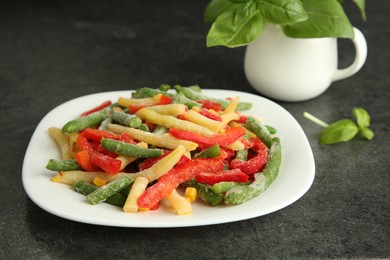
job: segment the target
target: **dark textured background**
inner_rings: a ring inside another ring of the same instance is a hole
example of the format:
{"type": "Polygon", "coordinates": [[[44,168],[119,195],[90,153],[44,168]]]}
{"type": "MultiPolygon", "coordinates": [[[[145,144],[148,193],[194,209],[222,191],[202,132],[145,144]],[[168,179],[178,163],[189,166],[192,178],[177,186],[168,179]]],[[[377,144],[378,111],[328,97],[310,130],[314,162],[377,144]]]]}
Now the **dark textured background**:
{"type": "MultiPolygon", "coordinates": [[[[346,8],[354,25],[361,29],[367,39],[369,51],[366,65],[354,77],[334,83],[330,89],[314,100],[296,103],[278,102],[296,118],[308,136],[316,161],[316,176],[313,185],[304,197],[288,207],[272,214],[246,221],[203,227],[167,229],[138,229],[105,227],[77,223],[54,216],[37,207],[27,196],[23,189],[21,178],[22,161],[31,135],[42,117],[52,109],[67,100],[87,94],[105,91],[131,89],[144,86],[157,87],[162,83],[187,85],[197,83],[202,87],[240,90],[255,93],[246,81],[243,71],[244,48],[230,49],[219,47],[206,49],[204,39],[210,25],[202,23],[202,16],[207,0],[182,1],[178,0],[156,1],[147,0],[129,1],[54,1],[0,1],[0,156],[0,196],[1,200],[0,221],[0,258],[4,259],[145,258],[151,259],[172,258],[269,258],[293,257],[326,258],[363,258],[390,257],[389,228],[389,89],[389,44],[390,38],[388,13],[390,1],[368,1],[367,8],[368,21],[363,23],[355,6],[349,3],[346,8]],[[328,122],[351,116],[351,109],[359,105],[369,111],[376,137],[370,142],[359,139],[346,143],[330,146],[318,145],[317,138],[321,129],[303,117],[302,113],[307,110],[328,122]]],[[[345,66],[352,62],[353,48],[349,41],[340,40],[340,65],[345,66]]]]}

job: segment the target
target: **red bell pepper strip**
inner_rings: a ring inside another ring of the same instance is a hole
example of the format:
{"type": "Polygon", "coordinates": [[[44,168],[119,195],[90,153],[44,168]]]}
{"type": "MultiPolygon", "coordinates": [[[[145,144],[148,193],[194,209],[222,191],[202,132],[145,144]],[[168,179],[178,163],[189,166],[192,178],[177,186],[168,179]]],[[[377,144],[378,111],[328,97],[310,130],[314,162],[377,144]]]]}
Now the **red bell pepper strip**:
{"type": "Polygon", "coordinates": [[[203,108],[201,109],[200,109],[199,113],[204,116],[208,118],[213,120],[222,122],[222,117],[217,114],[215,114],[209,111],[208,109],[203,108]]]}
{"type": "Polygon", "coordinates": [[[83,112],[80,116],[81,117],[86,116],[90,114],[101,110],[111,105],[112,103],[112,102],[108,100],[99,105],[87,111],[83,112]]]}
{"type": "Polygon", "coordinates": [[[136,144],[136,141],[132,138],[130,134],[126,133],[122,133],[119,137],[119,139],[117,140],[131,144],[136,144]]]}
{"type": "Polygon", "coordinates": [[[239,119],[237,120],[233,120],[236,122],[241,124],[245,124],[248,117],[249,116],[244,115],[240,115],[239,113],[239,119]]]}
{"type": "Polygon", "coordinates": [[[86,137],[83,133],[82,131],[78,136],[77,139],[77,144],[81,150],[87,150],[92,149],[92,146],[86,137]]]}
{"type": "Polygon", "coordinates": [[[153,103],[149,103],[131,104],[128,107],[130,114],[134,114],[135,113],[142,108],[150,106],[159,105],[163,105],[170,104],[172,100],[173,99],[165,95],[161,95],[160,99],[157,101],[153,103]]]}
{"type": "Polygon", "coordinates": [[[158,156],[159,157],[154,157],[148,158],[141,162],[138,167],[139,167],[139,170],[142,171],[147,169],[154,165],[156,162],[160,160],[166,156],[170,153],[168,150],[164,150],[162,155],[158,156]]]}
{"type": "Polygon", "coordinates": [[[224,134],[215,134],[210,136],[206,136],[185,130],[181,130],[172,128],[168,131],[171,135],[179,139],[185,140],[192,141],[200,145],[208,146],[212,146],[216,144],[222,146],[226,146],[235,142],[235,141],[246,133],[245,129],[241,127],[235,127],[226,130],[224,134]]]}
{"type": "Polygon", "coordinates": [[[231,169],[239,169],[243,172],[247,174],[252,174],[258,172],[262,171],[261,170],[265,165],[267,161],[267,157],[268,153],[267,147],[260,141],[252,147],[252,148],[257,151],[257,154],[252,158],[246,161],[245,160],[235,159],[231,160],[230,164],[229,165],[231,169]]]}
{"type": "Polygon", "coordinates": [[[221,110],[222,109],[222,105],[220,103],[210,100],[197,100],[195,101],[199,103],[203,106],[201,107],[207,109],[212,109],[217,112],[221,110]]]}
{"type": "Polygon", "coordinates": [[[93,172],[100,171],[100,168],[92,163],[91,159],[87,150],[81,150],[75,154],[75,157],[78,163],[81,167],[83,169],[88,172],[93,172]]]}
{"type": "Polygon", "coordinates": [[[111,174],[115,174],[119,172],[122,163],[121,161],[108,156],[100,153],[92,149],[91,149],[87,151],[90,157],[92,163],[98,166],[106,172],[106,173],[111,174]]]}
{"type": "Polygon", "coordinates": [[[105,148],[104,148],[102,144],[98,144],[96,148],[94,149],[98,152],[104,155],[109,156],[109,157],[114,158],[118,157],[118,154],[115,153],[110,151],[105,148]]]}
{"type": "Polygon", "coordinates": [[[108,138],[118,140],[119,138],[120,137],[116,134],[109,131],[91,128],[87,128],[81,133],[79,133],[87,138],[87,139],[99,142],[103,138],[108,138]]]}
{"type": "Polygon", "coordinates": [[[252,149],[255,151],[267,150],[267,147],[259,138],[255,137],[250,139],[250,142],[252,142],[252,149]]]}
{"type": "Polygon", "coordinates": [[[224,181],[230,181],[246,183],[249,179],[249,176],[241,171],[240,169],[232,169],[230,170],[223,170],[219,172],[215,173],[203,172],[197,175],[196,177],[196,181],[200,182],[198,183],[203,183],[211,185],[224,181]]]}
{"type": "Polygon", "coordinates": [[[217,172],[223,170],[223,164],[221,160],[215,159],[208,159],[200,158],[198,159],[194,159],[175,167],[162,176],[154,185],[146,189],[144,193],[140,196],[137,202],[140,207],[146,208],[150,208],[160,201],[161,199],[165,198],[178,186],[183,182],[194,178],[200,173],[205,171],[208,172],[217,172]]]}

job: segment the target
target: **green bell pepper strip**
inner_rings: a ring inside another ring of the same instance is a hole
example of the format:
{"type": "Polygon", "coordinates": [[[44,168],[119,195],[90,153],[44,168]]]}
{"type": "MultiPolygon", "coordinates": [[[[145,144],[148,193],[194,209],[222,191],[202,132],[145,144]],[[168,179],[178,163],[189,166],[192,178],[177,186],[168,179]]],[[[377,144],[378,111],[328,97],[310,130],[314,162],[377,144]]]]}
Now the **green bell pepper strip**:
{"type": "Polygon", "coordinates": [[[70,121],[63,126],[62,131],[64,133],[66,132],[71,133],[75,133],[90,127],[92,127],[99,124],[100,123],[109,116],[111,109],[112,108],[106,108],[99,111],[90,114],[86,116],[80,117],[76,119],[70,121]]]}
{"type": "Polygon", "coordinates": [[[163,154],[163,150],[159,149],[150,149],[141,147],[134,144],[132,144],[120,141],[107,138],[102,138],[101,141],[102,146],[106,149],[110,151],[118,154],[127,156],[131,157],[144,158],[157,157],[162,155],[163,154]]]}
{"type": "Polygon", "coordinates": [[[281,148],[280,139],[277,137],[273,138],[268,157],[268,161],[262,173],[255,173],[255,179],[250,185],[244,186],[238,186],[226,192],[225,199],[225,204],[240,204],[245,202],[259,195],[267,189],[274,181],[278,175],[279,170],[281,162],[281,148]]]}
{"type": "Polygon", "coordinates": [[[50,159],[48,162],[47,166],[46,164],[46,169],[53,171],[67,171],[78,170],[82,170],[81,166],[78,163],[76,159],[62,160],[50,159]]]}
{"type": "Polygon", "coordinates": [[[87,198],[90,203],[95,205],[96,204],[100,202],[104,201],[109,197],[126,188],[131,184],[133,183],[133,179],[130,177],[126,176],[122,176],[117,179],[105,185],[98,188],[94,191],[91,193],[87,195],[87,198]]]}
{"type": "Polygon", "coordinates": [[[213,185],[212,186],[212,190],[216,193],[222,193],[226,192],[231,189],[238,186],[248,185],[249,184],[244,184],[239,182],[231,181],[227,182],[220,182],[213,185]]]}
{"type": "MultiPolygon", "coordinates": [[[[85,195],[87,195],[95,191],[98,187],[90,183],[88,183],[84,181],[78,181],[74,186],[74,190],[79,193],[85,195]]],[[[106,198],[105,202],[112,205],[120,207],[123,207],[126,201],[127,197],[121,193],[116,193],[106,198]]]]}
{"type": "Polygon", "coordinates": [[[217,157],[221,155],[220,146],[217,144],[216,144],[212,146],[196,154],[195,154],[193,158],[213,158],[217,157]]]}

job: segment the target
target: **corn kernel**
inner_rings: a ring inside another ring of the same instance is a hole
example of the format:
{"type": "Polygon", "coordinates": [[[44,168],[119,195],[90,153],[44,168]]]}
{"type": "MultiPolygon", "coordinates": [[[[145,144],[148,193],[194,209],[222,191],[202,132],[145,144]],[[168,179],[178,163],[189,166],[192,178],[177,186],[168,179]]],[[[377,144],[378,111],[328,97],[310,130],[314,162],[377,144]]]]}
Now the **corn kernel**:
{"type": "Polygon", "coordinates": [[[191,203],[195,201],[197,196],[197,192],[196,188],[192,187],[187,187],[185,191],[184,197],[191,203]]]}
{"type": "Polygon", "coordinates": [[[108,183],[107,182],[106,180],[99,177],[95,177],[93,180],[93,184],[99,187],[103,186],[108,183]]]}

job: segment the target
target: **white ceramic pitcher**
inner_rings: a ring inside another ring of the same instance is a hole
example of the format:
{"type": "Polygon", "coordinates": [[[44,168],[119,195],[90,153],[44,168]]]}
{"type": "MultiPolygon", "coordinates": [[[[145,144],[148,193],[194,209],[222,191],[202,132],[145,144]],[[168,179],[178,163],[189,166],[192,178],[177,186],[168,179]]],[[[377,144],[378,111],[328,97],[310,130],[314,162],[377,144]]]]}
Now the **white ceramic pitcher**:
{"type": "Polygon", "coordinates": [[[247,46],[244,63],[244,69],[247,78],[252,87],[262,94],[271,98],[283,101],[302,101],[311,99],[321,94],[330,86],[333,81],[344,79],[353,75],[364,65],[367,54],[367,44],[363,35],[358,29],[354,28],[354,32],[355,36],[352,40],[356,50],[356,55],[354,61],[349,67],[342,69],[338,69],[338,61],[337,38],[320,38],[300,39],[286,37],[280,26],[267,24],[259,38],[254,42],[247,46]]]}

